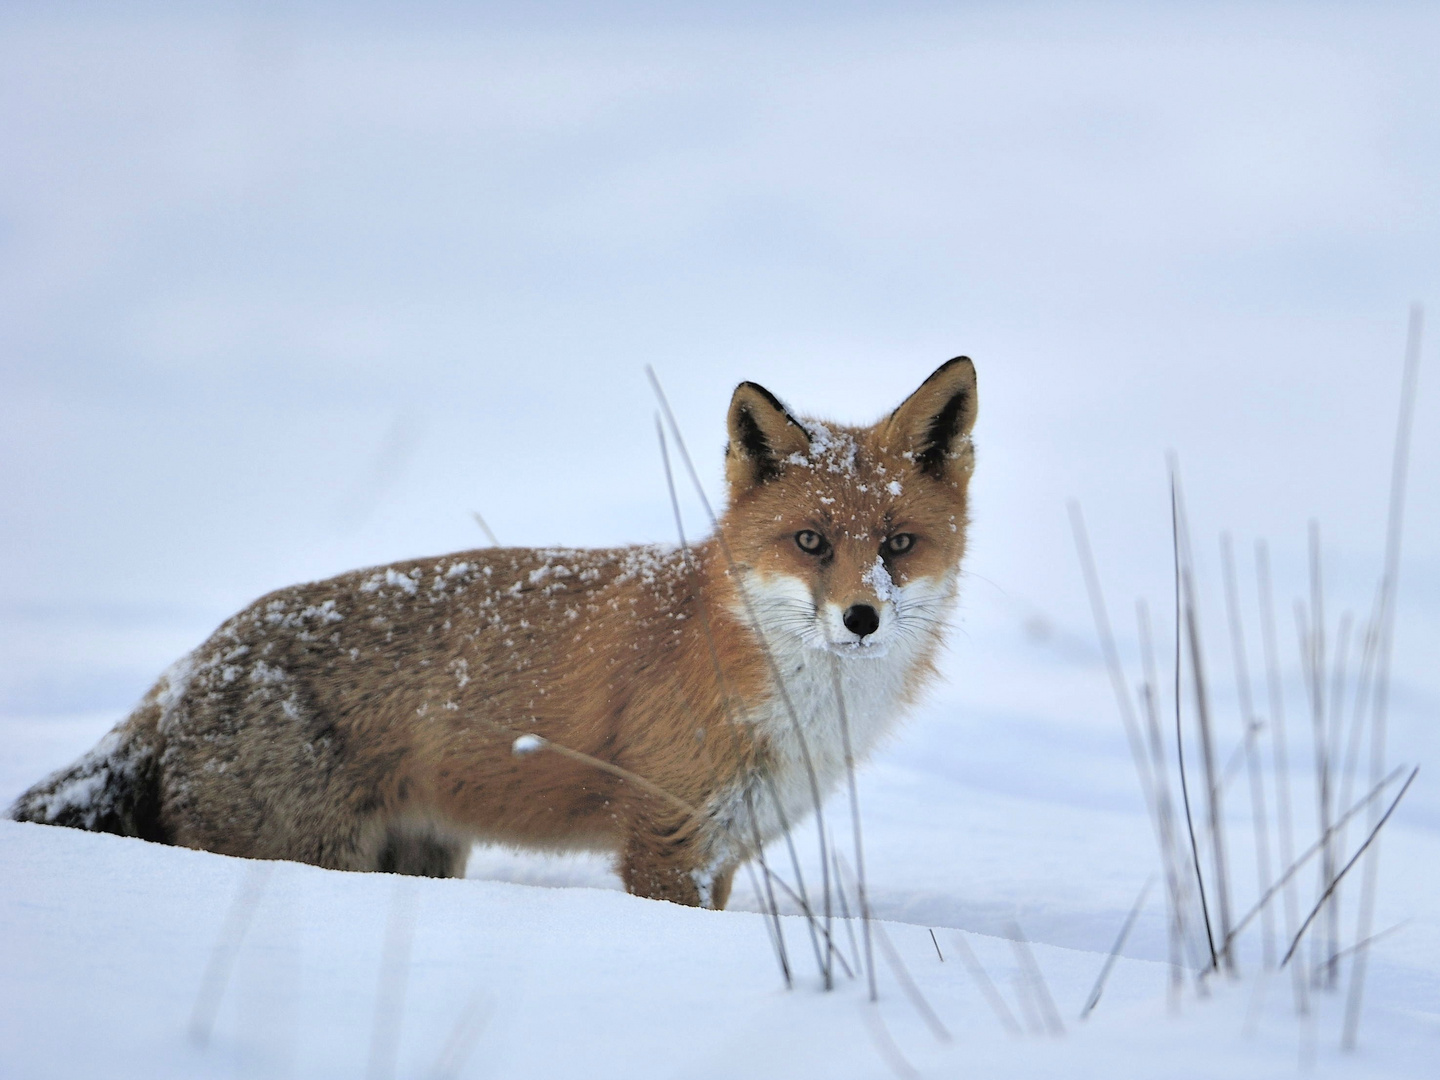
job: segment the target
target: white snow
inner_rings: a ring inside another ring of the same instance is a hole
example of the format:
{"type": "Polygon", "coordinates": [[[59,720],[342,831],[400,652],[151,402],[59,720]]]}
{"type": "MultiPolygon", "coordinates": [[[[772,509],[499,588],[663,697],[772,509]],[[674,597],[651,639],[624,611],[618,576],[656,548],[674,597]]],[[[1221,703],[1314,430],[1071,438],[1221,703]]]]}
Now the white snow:
{"type": "Polygon", "coordinates": [[[527,756],[538,752],[545,744],[545,739],[532,734],[526,734],[518,737],[512,743],[512,753],[517,756],[527,756]]]}
{"type": "MultiPolygon", "coordinates": [[[[434,881],[331,872],[277,863],[251,906],[249,930],[236,942],[226,927],[238,898],[256,892],[256,863],[107,836],[0,821],[0,915],[8,945],[0,954],[0,1075],[43,1079],[374,1075],[378,1001],[396,1001],[396,1076],[728,1077],[745,1073],[868,1079],[890,1074],[885,1055],[897,1052],[923,1076],[1264,1078],[1294,1074],[1312,1057],[1326,1077],[1428,1076],[1433,1058],[1440,927],[1432,899],[1440,885],[1440,842],[1431,830],[1404,824],[1389,837],[1379,927],[1409,917],[1409,926],[1377,945],[1359,1054],[1337,1052],[1340,997],[1316,993],[1310,1021],[1293,1018],[1288,979],[1261,979],[1247,956],[1240,983],[1220,982],[1206,1001],[1187,991],[1174,1013],[1166,1007],[1163,929],[1153,903],[1087,1023],[1076,1020],[1124,912],[1153,866],[1147,827],[1131,805],[1112,808],[1045,781],[1068,770],[1041,758],[1013,771],[953,769],[956,742],[978,747],[982,760],[1026,737],[974,716],[956,719],[946,700],[935,701],[900,744],[861,778],[872,901],[904,966],[952,1037],[945,1042],[925,1024],[882,957],[879,1008],[867,1005],[863,985],[842,976],[834,993],[820,989],[802,919],[783,919],[797,988],[783,990],[766,929],[743,871],[729,912],[696,911],[625,896],[598,859],[525,858],[478,850],[468,881],[434,881]],[[1063,1038],[1009,1035],[959,961],[954,940],[962,930],[1012,1012],[1025,1024],[1024,985],[1015,950],[1003,936],[1012,919],[1023,926],[1066,1027],[1063,1038]],[[235,951],[205,1047],[188,1034],[210,967],[227,946],[235,951]],[[485,1017],[453,1073],[436,1073],[442,1054],[451,1065],[473,1015],[485,1017]],[[1047,793],[1026,794],[1026,771],[1047,793]]],[[[105,722],[98,718],[8,723],[15,756],[5,759],[0,781],[9,793],[32,777],[39,760],[65,760],[105,722]]],[[[811,889],[819,888],[812,827],[797,835],[811,889]]],[[[850,857],[844,800],[829,813],[835,843],[850,857]]],[[[1117,743],[1102,756],[1119,767],[1124,751],[1117,743]]],[[[774,846],[771,864],[786,868],[782,846],[774,846]]]]}
{"type": "Polygon", "coordinates": [[[873,588],[878,599],[887,602],[893,602],[899,600],[900,592],[895,585],[883,558],[877,554],[875,561],[861,579],[873,588]]]}

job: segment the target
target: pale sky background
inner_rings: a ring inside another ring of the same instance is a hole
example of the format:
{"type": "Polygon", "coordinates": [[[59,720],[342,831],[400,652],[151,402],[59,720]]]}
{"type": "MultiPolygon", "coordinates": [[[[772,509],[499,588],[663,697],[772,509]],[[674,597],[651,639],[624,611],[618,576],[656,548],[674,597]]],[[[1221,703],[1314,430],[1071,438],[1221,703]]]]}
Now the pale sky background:
{"type": "Polygon", "coordinates": [[[1322,523],[1332,626],[1342,609],[1365,613],[1378,572],[1408,304],[1429,302],[1432,328],[1421,371],[1397,644],[1396,756],[1424,761],[1440,697],[1440,484],[1440,9],[1432,4],[748,4],[707,15],[656,5],[262,4],[4,5],[0,28],[0,717],[126,711],[163,666],[268,589],[354,567],[482,544],[473,509],[508,543],[585,545],[673,540],[643,366],[661,373],[713,494],[718,494],[724,411],[735,382],[757,379],[802,412],[867,422],[892,407],[945,358],[972,355],[981,381],[971,574],[945,698],[973,717],[1031,714],[1117,733],[1066,522],[1065,500],[1082,500],[1127,649],[1132,599],[1147,595],[1164,621],[1170,555],[1164,453],[1180,454],[1208,599],[1207,631],[1217,679],[1228,677],[1215,537],[1234,531],[1248,579],[1254,537],[1274,545],[1287,657],[1295,656],[1290,601],[1303,587],[1306,521],[1322,523]]]}

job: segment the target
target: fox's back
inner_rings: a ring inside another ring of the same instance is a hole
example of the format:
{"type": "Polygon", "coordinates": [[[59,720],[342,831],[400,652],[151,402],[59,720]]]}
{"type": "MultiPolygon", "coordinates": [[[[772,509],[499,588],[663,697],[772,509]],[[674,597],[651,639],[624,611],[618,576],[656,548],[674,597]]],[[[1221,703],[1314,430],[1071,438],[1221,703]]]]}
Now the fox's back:
{"type": "Polygon", "coordinates": [[[610,549],[483,549],[363,570],[270,593],[225,623],[192,657],[184,694],[228,705],[221,713],[279,706],[295,713],[309,694],[329,712],[408,710],[444,726],[467,726],[471,717],[454,715],[483,699],[490,725],[517,725],[525,732],[555,713],[545,702],[572,684],[623,679],[626,669],[681,636],[691,603],[682,553],[649,547],[610,549]]]}

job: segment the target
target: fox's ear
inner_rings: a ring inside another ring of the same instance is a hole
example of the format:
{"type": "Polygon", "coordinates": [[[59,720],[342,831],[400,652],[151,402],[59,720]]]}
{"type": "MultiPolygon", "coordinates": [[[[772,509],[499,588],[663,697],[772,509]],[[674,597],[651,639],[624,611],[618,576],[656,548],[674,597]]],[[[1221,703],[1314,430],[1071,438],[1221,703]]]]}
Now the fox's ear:
{"type": "Polygon", "coordinates": [[[974,462],[969,437],[977,412],[976,377],[972,360],[962,356],[945,362],[885,420],[885,443],[912,458],[922,472],[943,480],[958,481],[968,474],[974,462]]]}
{"type": "Polygon", "coordinates": [[[804,428],[769,391],[753,382],[743,382],[734,390],[728,416],[729,441],[726,448],[726,476],[733,495],[780,475],[785,459],[795,453],[805,454],[809,450],[810,436],[804,428]]]}

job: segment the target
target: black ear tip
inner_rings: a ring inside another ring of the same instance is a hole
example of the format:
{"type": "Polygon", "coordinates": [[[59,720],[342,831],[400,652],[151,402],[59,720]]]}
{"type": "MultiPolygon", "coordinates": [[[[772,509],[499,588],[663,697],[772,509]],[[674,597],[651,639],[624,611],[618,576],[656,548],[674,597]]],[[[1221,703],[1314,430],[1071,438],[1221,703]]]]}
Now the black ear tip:
{"type": "Polygon", "coordinates": [[[953,358],[940,365],[925,381],[922,386],[943,378],[950,374],[957,374],[967,369],[971,380],[974,381],[974,363],[968,356],[961,355],[953,358]]]}
{"type": "Polygon", "coordinates": [[[758,383],[746,380],[738,384],[734,393],[736,397],[745,391],[758,395],[777,411],[788,415],[787,411],[781,402],[769,391],[758,383]]]}

